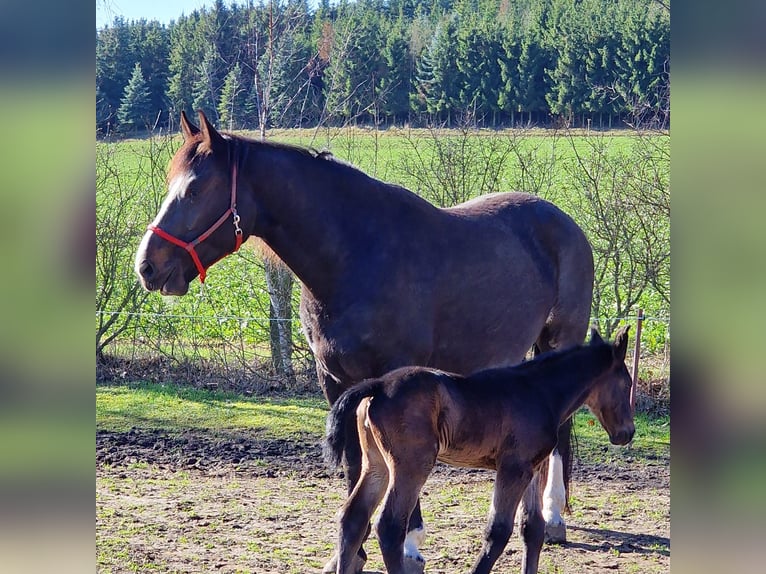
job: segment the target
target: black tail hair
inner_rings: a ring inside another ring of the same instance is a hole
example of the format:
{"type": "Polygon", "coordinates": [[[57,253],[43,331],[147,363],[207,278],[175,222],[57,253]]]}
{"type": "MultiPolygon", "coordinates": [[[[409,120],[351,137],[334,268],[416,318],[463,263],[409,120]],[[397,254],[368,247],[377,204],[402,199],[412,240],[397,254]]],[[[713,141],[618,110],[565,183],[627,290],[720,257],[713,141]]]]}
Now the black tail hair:
{"type": "Polygon", "coordinates": [[[355,416],[357,407],[363,399],[377,394],[383,389],[383,381],[379,379],[368,379],[352,387],[344,392],[333,405],[327,417],[325,437],[323,448],[325,461],[333,468],[337,468],[341,463],[344,451],[349,440],[354,440],[358,443],[358,434],[355,416]]]}
{"type": "Polygon", "coordinates": [[[574,458],[577,448],[577,436],[576,438],[573,416],[562,425],[564,429],[559,428],[559,438],[564,438],[565,440],[559,442],[558,449],[562,459],[563,473],[563,481],[565,489],[565,506],[564,510],[571,512],[570,502],[571,486],[571,479],[573,468],[574,458]],[[568,433],[566,430],[567,423],[569,428],[568,433]]]}

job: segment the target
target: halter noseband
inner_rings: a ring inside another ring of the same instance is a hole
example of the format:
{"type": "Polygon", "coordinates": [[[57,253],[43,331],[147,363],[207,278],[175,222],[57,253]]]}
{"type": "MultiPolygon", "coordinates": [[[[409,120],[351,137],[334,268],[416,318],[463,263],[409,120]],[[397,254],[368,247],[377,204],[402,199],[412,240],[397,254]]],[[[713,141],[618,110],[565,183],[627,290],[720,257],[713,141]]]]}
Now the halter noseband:
{"type": "Polygon", "coordinates": [[[236,252],[241,246],[243,239],[243,232],[239,225],[240,217],[236,210],[237,162],[234,161],[232,171],[231,198],[230,206],[217,221],[210,226],[206,231],[190,242],[186,242],[170,234],[153,224],[148,225],[148,229],[169,242],[181,247],[189,253],[194,263],[199,274],[200,282],[204,283],[206,276],[206,270],[215,263],[230,253],[224,253],[221,257],[210,263],[207,268],[203,266],[195,249],[195,247],[204,241],[226,221],[229,215],[233,215],[233,221],[235,237],[235,245],[234,249],[231,253],[236,252]]]}

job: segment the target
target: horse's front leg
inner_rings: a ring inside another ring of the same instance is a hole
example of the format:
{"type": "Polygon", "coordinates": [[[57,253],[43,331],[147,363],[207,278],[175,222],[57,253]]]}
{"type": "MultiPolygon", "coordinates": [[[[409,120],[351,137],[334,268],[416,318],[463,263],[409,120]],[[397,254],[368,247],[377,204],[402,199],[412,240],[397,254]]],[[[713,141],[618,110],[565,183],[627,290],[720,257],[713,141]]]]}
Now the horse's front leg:
{"type": "Polygon", "coordinates": [[[508,461],[498,465],[497,474],[485,537],[481,552],[471,571],[472,574],[488,574],[495,563],[505,548],[512,533],[515,514],[523,493],[532,476],[531,470],[513,461],[508,461]]]}

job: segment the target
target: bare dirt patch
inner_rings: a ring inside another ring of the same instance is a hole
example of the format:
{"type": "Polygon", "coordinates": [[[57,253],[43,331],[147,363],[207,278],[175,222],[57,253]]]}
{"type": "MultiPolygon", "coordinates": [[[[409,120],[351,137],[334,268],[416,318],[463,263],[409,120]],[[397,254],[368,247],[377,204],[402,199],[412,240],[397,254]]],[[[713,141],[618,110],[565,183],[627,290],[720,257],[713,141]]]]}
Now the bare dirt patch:
{"type": "MultiPolygon", "coordinates": [[[[127,432],[97,431],[97,548],[99,572],[282,572],[317,572],[332,552],[335,536],[335,515],[345,495],[341,474],[327,471],[317,438],[308,436],[292,440],[270,440],[245,431],[208,433],[196,430],[177,432],[133,429],[127,432]]],[[[567,544],[544,547],[539,572],[622,572],[649,573],[669,571],[669,459],[650,461],[622,457],[618,463],[576,464],[567,544]]],[[[422,551],[427,558],[427,573],[466,571],[478,553],[492,487],[492,472],[458,469],[439,465],[423,490],[423,510],[429,535],[422,551]]],[[[493,571],[519,571],[521,545],[516,533],[493,571]]],[[[369,541],[366,572],[384,571],[376,541],[369,541]]]]}

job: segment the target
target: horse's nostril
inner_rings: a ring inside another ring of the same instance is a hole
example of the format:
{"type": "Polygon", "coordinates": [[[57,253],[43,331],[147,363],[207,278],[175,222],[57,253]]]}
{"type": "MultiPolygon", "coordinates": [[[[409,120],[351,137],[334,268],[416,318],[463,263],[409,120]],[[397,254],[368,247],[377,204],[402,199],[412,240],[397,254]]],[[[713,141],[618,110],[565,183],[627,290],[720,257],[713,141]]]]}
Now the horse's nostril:
{"type": "Polygon", "coordinates": [[[154,273],[154,269],[150,262],[145,260],[139,265],[139,271],[142,277],[147,280],[151,279],[154,273]]]}

